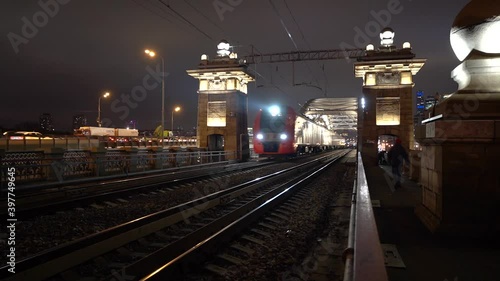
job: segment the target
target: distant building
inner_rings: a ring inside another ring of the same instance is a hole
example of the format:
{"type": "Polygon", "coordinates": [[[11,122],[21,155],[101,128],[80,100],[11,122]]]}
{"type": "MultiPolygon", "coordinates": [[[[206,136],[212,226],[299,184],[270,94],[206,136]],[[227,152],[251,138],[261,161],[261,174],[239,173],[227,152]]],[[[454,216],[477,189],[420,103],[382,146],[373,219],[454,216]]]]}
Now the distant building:
{"type": "Polygon", "coordinates": [[[421,113],[422,115],[425,110],[425,103],[424,92],[422,91],[418,91],[416,94],[416,110],[417,114],[421,113]]]}
{"type": "Polygon", "coordinates": [[[41,131],[44,132],[53,132],[54,130],[53,119],[50,113],[44,113],[40,115],[39,120],[39,126],[41,131]]]}
{"type": "Polygon", "coordinates": [[[79,115],[74,115],[73,118],[72,127],[73,129],[77,129],[84,126],[87,126],[87,117],[83,114],[77,114],[79,115]]]}
{"type": "Polygon", "coordinates": [[[437,101],[435,97],[430,96],[425,98],[425,110],[427,110],[434,106],[435,105],[437,101]]]}
{"type": "Polygon", "coordinates": [[[417,125],[419,125],[423,119],[424,114],[425,110],[425,103],[424,92],[422,91],[417,91],[416,96],[416,109],[414,117],[414,123],[417,125]]]}

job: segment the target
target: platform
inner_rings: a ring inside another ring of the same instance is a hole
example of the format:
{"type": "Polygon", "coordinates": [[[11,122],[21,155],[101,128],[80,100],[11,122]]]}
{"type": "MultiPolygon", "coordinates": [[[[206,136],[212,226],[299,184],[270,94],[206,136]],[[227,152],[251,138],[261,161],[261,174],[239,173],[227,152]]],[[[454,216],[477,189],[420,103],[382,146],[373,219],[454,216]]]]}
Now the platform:
{"type": "Polygon", "coordinates": [[[419,185],[403,176],[402,188],[394,190],[390,166],[376,166],[374,167],[365,167],[366,174],[381,243],[386,253],[386,268],[390,281],[496,281],[500,280],[500,239],[493,241],[478,241],[462,239],[452,239],[433,235],[420,221],[414,213],[414,208],[421,200],[421,189],[419,185]]]}

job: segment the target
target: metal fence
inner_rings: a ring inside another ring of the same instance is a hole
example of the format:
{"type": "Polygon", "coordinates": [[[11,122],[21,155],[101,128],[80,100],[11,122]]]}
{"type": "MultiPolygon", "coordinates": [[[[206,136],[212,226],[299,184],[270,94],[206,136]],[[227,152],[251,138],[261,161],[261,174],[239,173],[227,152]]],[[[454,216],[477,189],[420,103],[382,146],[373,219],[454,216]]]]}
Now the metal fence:
{"type": "Polygon", "coordinates": [[[2,188],[4,188],[8,176],[7,172],[9,168],[15,167],[16,186],[47,182],[62,182],[67,180],[118,175],[123,175],[171,168],[220,162],[235,158],[237,153],[225,151],[193,151],[193,149],[182,149],[177,151],[166,150],[136,149],[134,150],[110,150],[102,152],[93,152],[86,150],[70,150],[57,153],[47,153],[40,151],[4,152],[0,157],[1,176],[2,188]]]}
{"type": "Polygon", "coordinates": [[[367,280],[374,281],[389,281],[386,270],[384,258],[376,224],[365,172],[360,152],[358,152],[357,159],[357,169],[351,204],[350,224],[349,229],[348,245],[343,254],[345,266],[343,281],[363,281],[367,280]]]}
{"type": "Polygon", "coordinates": [[[105,148],[117,148],[134,147],[138,148],[157,147],[196,147],[196,138],[166,138],[163,144],[159,139],[144,139],[128,141],[110,141],[106,138],[76,137],[72,136],[62,137],[33,137],[19,136],[18,139],[11,139],[8,137],[4,137],[0,138],[0,149],[4,149],[6,151],[27,151],[40,150],[49,151],[52,149],[56,148],[68,150],[88,150],[95,149],[100,147],[105,148]]]}

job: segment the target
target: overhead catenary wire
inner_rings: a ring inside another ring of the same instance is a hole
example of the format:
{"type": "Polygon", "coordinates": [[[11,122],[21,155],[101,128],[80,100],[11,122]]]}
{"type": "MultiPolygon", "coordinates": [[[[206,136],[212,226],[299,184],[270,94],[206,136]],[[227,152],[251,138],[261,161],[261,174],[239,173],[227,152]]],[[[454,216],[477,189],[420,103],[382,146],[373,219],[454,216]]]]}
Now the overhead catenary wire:
{"type": "MultiPolygon", "coordinates": [[[[262,54],[262,52],[256,47],[252,44],[250,45],[252,49],[252,55],[254,51],[257,51],[257,53],[262,54]]],[[[288,84],[289,84],[289,80],[288,82],[287,80],[283,75],[282,76],[278,70],[277,66],[276,68],[276,71],[278,74],[282,79],[284,81],[288,84]]],[[[276,86],[272,81],[268,84],[274,85],[276,86]]],[[[268,82],[264,79],[267,84],[268,82]]],[[[272,74],[272,70],[271,68],[271,72],[272,74]]],[[[254,65],[257,66],[257,64],[254,65]]],[[[283,93],[287,94],[284,92],[283,92],[283,93]]]]}
{"type": "Polygon", "coordinates": [[[192,30],[188,23],[187,23],[183,20],[177,16],[169,9],[164,5],[157,0],[149,0],[153,6],[162,11],[170,17],[174,22],[179,23],[185,26],[187,26],[192,30]]]}
{"type": "Polygon", "coordinates": [[[193,5],[187,0],[183,0],[184,4],[185,3],[194,10],[200,15],[204,18],[209,22],[223,33],[225,33],[225,31],[215,22],[207,16],[197,8],[193,5]]]}
{"type": "MultiPolygon", "coordinates": [[[[239,41],[237,40],[236,40],[230,36],[228,36],[227,32],[219,25],[211,19],[205,14],[197,8],[187,0],[183,0],[185,3],[199,14],[205,19],[218,29],[222,34],[224,38],[225,39],[230,41],[228,42],[234,42],[239,46],[241,46],[239,41]]],[[[238,46],[232,45],[231,44],[231,48],[237,47],[238,46]]]]}
{"type": "MultiPolygon", "coordinates": [[[[152,9],[146,5],[145,5],[144,1],[135,0],[131,0],[131,1],[145,9],[161,18],[166,20],[167,21],[171,23],[174,23],[170,19],[159,13],[153,9],[152,9]]],[[[150,3],[147,1],[146,1],[146,2],[150,3]]]]}
{"type": "MultiPolygon", "coordinates": [[[[279,18],[281,24],[283,28],[292,42],[297,52],[298,51],[299,51],[298,45],[297,45],[285,23],[278,10],[274,3],[273,4],[272,0],[268,0],[278,18],[279,18]]],[[[319,89],[322,90],[319,86],[319,81],[311,69],[308,63],[306,61],[306,65],[313,78],[318,86],[319,89]]],[[[297,84],[298,85],[309,85],[304,83],[302,84],[297,84]]],[[[296,73],[292,73],[293,76],[296,73]]],[[[295,84],[292,86],[296,86],[297,85],[295,84]]]]}
{"type": "Polygon", "coordinates": [[[294,46],[297,51],[299,50],[297,45],[291,34],[286,26],[286,25],[283,20],[279,13],[279,12],[276,7],[272,1],[273,0],[269,0],[269,2],[271,5],[274,11],[278,17],[280,21],[282,26],[290,39],[292,42],[294,46]]]}
{"type": "Polygon", "coordinates": [[[194,24],[171,7],[170,4],[164,3],[163,0],[158,0],[161,4],[165,6],[170,10],[176,15],[182,19],[192,27],[207,38],[212,41],[214,41],[214,39],[209,35],[203,31],[194,24]]]}
{"type": "MultiPolygon", "coordinates": [[[[155,2],[161,4],[161,7],[149,2],[146,0],[146,2],[155,6],[163,12],[167,14],[175,19],[174,14],[178,17],[184,21],[184,23],[188,24],[209,39],[213,41],[215,40],[212,37],[200,29],[190,21],[175,10],[167,3],[166,3],[161,0],[152,0],[155,2]]],[[[221,27],[215,23],[207,16],[192,4],[185,0],[184,1],[185,3],[199,14],[205,19],[211,23],[219,29],[227,39],[231,39],[230,38],[225,30],[221,27]]],[[[170,22],[176,24],[171,19],[162,14],[157,12],[146,5],[142,2],[138,0],[131,0],[135,3],[154,14],[170,22]]],[[[264,76],[255,69],[251,69],[257,76],[264,80],[265,83],[271,85],[279,91],[286,95],[290,95],[272,81],[270,83],[264,76]]],[[[279,73],[277,74],[287,83],[289,82],[279,73]]],[[[261,52],[255,46],[251,45],[256,51],[261,52]]],[[[249,46],[248,44],[243,46],[249,46]]],[[[239,41],[233,41],[238,42],[239,41]]]]}
{"type": "MultiPolygon", "coordinates": [[[[312,49],[301,28],[299,23],[296,21],[295,17],[292,12],[288,5],[286,0],[283,0],[286,8],[291,16],[293,21],[297,27],[299,32],[300,33],[303,40],[306,44],[310,52],[312,49]]],[[[325,85],[324,94],[326,97],[326,89],[328,84],[328,80],[324,70],[324,63],[322,67],[322,71],[325,81],[325,85]]],[[[315,79],[318,85],[319,85],[319,82],[315,76],[314,77],[315,79]]]]}
{"type": "Polygon", "coordinates": [[[257,65],[256,64],[254,69],[251,69],[252,71],[253,72],[258,76],[262,78],[265,82],[274,86],[274,88],[275,88],[284,94],[287,95],[287,93],[278,86],[276,84],[270,83],[269,82],[266,78],[257,71],[256,68],[257,65]]]}
{"type": "Polygon", "coordinates": [[[187,23],[181,21],[173,14],[162,5],[159,6],[157,0],[152,0],[152,2],[151,2],[147,0],[130,0],[133,2],[139,6],[140,6],[151,13],[161,18],[183,30],[187,31],[188,32],[192,32],[192,30],[190,29],[186,29],[186,27],[182,25],[180,25],[180,23],[185,24],[187,23]],[[145,5],[148,4],[150,5],[145,5]]]}

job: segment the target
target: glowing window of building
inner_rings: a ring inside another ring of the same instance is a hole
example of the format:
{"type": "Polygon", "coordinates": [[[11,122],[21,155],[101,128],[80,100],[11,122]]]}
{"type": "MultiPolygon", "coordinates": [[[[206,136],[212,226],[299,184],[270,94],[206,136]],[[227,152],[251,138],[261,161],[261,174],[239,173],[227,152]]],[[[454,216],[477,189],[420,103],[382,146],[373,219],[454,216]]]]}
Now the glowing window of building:
{"type": "Polygon", "coordinates": [[[226,125],[226,101],[209,101],[208,103],[207,114],[207,126],[210,127],[225,127],[226,125]]]}
{"type": "Polygon", "coordinates": [[[374,73],[366,73],[365,76],[365,86],[375,86],[376,84],[376,74],[374,73]]]}
{"type": "Polygon", "coordinates": [[[400,123],[400,97],[383,97],[377,98],[376,105],[376,125],[382,126],[386,126],[399,125],[400,123]]]}
{"type": "Polygon", "coordinates": [[[411,72],[407,71],[409,72],[402,72],[401,75],[401,84],[404,85],[410,85],[414,82],[412,80],[412,76],[411,72]]]}
{"type": "Polygon", "coordinates": [[[204,91],[208,90],[208,84],[209,86],[208,80],[200,79],[200,84],[199,89],[200,91],[204,91]]]}

